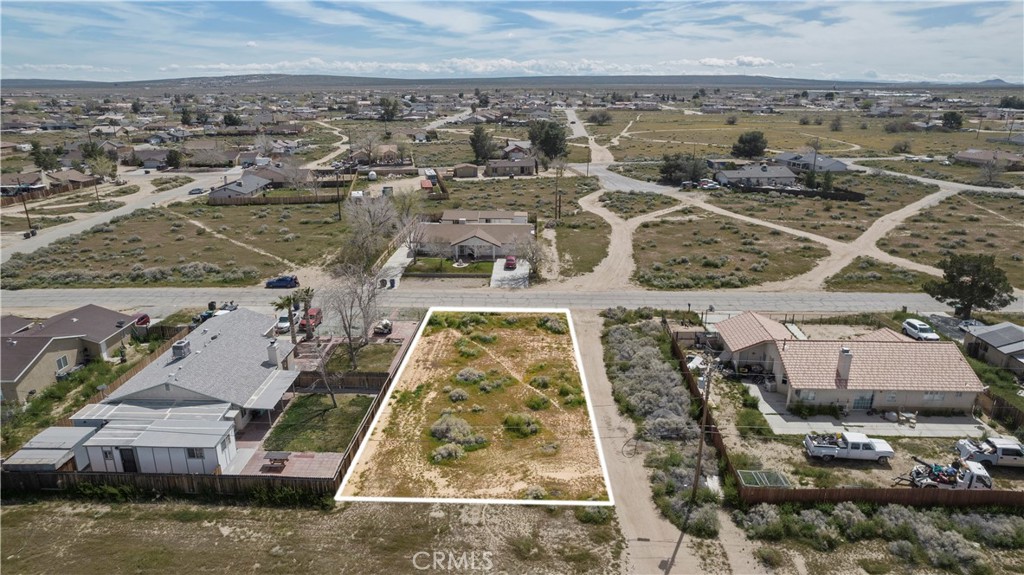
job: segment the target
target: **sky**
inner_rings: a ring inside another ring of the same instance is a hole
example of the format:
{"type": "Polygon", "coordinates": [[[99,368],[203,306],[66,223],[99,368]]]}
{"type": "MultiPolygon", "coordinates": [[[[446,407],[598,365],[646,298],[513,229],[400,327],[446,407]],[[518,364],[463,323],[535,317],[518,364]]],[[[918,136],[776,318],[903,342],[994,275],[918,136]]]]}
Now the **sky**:
{"type": "Polygon", "coordinates": [[[526,1],[322,2],[305,0],[160,2],[151,0],[50,2],[43,0],[4,0],[0,5],[0,79],[24,78],[117,81],[271,73],[403,78],[474,78],[510,76],[732,74],[831,80],[974,82],[996,78],[1015,83],[1024,82],[1024,2],[936,2],[891,0],[690,2],[536,2],[526,1]]]}

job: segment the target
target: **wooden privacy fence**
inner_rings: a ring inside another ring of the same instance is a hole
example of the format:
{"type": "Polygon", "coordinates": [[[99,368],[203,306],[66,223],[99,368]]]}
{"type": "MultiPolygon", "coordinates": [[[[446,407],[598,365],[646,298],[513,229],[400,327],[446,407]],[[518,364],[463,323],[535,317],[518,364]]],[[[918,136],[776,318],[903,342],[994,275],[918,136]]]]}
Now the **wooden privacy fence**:
{"type": "Polygon", "coordinates": [[[2,471],[0,475],[3,490],[36,492],[43,491],[65,491],[81,484],[120,486],[129,486],[161,493],[236,495],[242,495],[258,489],[271,489],[287,487],[317,495],[334,495],[340,484],[340,473],[336,472],[332,478],[312,478],[269,476],[184,474],[114,473],[80,472],[16,472],[2,471]]]}
{"type": "Polygon", "coordinates": [[[977,401],[983,412],[991,418],[1001,422],[1013,429],[1017,429],[1024,425],[1024,412],[1002,397],[994,395],[987,389],[982,394],[977,395],[977,401]]]}
{"type": "Polygon", "coordinates": [[[315,195],[292,196],[246,196],[224,197],[207,197],[207,205],[213,206],[228,205],[233,206],[256,205],[281,205],[304,204],[316,204],[337,203],[341,201],[343,197],[340,193],[325,194],[315,195]]]}
{"type": "Polygon", "coordinates": [[[386,372],[358,372],[342,374],[328,374],[330,389],[323,383],[323,375],[317,371],[302,371],[296,379],[294,385],[298,392],[328,393],[332,391],[344,393],[357,391],[362,392],[371,391],[375,393],[380,392],[387,382],[390,374],[386,372]]]}
{"type": "MultiPolygon", "coordinates": [[[[940,506],[963,507],[994,505],[1024,507],[1024,491],[994,490],[961,490],[896,487],[888,488],[811,488],[749,487],[744,485],[730,459],[728,450],[713,414],[709,413],[705,433],[716,449],[727,475],[733,479],[740,500],[747,505],[763,503],[835,503],[847,501],[920,506],[940,506]]],[[[686,364],[685,355],[666,325],[666,332],[669,336],[673,358],[677,360],[691,394],[691,400],[703,405],[703,399],[696,381],[686,364]]]]}

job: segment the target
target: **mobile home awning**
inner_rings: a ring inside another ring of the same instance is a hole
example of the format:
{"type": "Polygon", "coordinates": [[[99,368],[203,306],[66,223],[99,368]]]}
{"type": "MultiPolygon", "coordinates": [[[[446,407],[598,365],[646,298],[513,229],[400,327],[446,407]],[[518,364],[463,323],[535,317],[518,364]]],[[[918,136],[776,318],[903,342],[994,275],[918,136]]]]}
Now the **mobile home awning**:
{"type": "Polygon", "coordinates": [[[273,372],[253,394],[243,407],[247,409],[259,409],[266,410],[273,409],[281,398],[283,394],[293,383],[300,373],[298,371],[278,370],[273,372]]]}

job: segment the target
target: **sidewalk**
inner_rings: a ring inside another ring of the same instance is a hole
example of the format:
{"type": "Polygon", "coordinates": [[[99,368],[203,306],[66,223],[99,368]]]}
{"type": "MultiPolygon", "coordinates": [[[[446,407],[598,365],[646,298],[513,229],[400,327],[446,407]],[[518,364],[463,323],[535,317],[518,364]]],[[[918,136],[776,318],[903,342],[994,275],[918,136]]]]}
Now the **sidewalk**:
{"type": "Polygon", "coordinates": [[[380,279],[388,281],[388,289],[397,288],[405,270],[411,263],[413,259],[411,250],[405,245],[400,245],[381,268],[380,279]],[[394,283],[393,287],[391,284],[392,280],[394,283]]]}

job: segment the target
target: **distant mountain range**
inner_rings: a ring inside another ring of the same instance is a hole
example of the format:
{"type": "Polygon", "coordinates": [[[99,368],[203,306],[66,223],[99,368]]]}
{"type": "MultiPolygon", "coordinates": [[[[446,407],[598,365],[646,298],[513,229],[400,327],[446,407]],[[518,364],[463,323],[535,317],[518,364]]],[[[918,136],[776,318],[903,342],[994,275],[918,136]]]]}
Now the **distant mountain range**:
{"type": "Polygon", "coordinates": [[[163,90],[195,90],[237,92],[285,92],[355,88],[388,88],[445,89],[502,88],[615,89],[673,89],[720,88],[831,89],[882,88],[1022,88],[1021,84],[1011,84],[999,79],[957,84],[924,82],[902,83],[859,80],[832,81],[745,75],[607,76],[562,76],[440,79],[400,79],[321,75],[260,74],[216,77],[198,77],[121,82],[78,81],[43,79],[4,79],[2,88],[4,92],[32,90],[89,90],[114,91],[163,90]]]}

